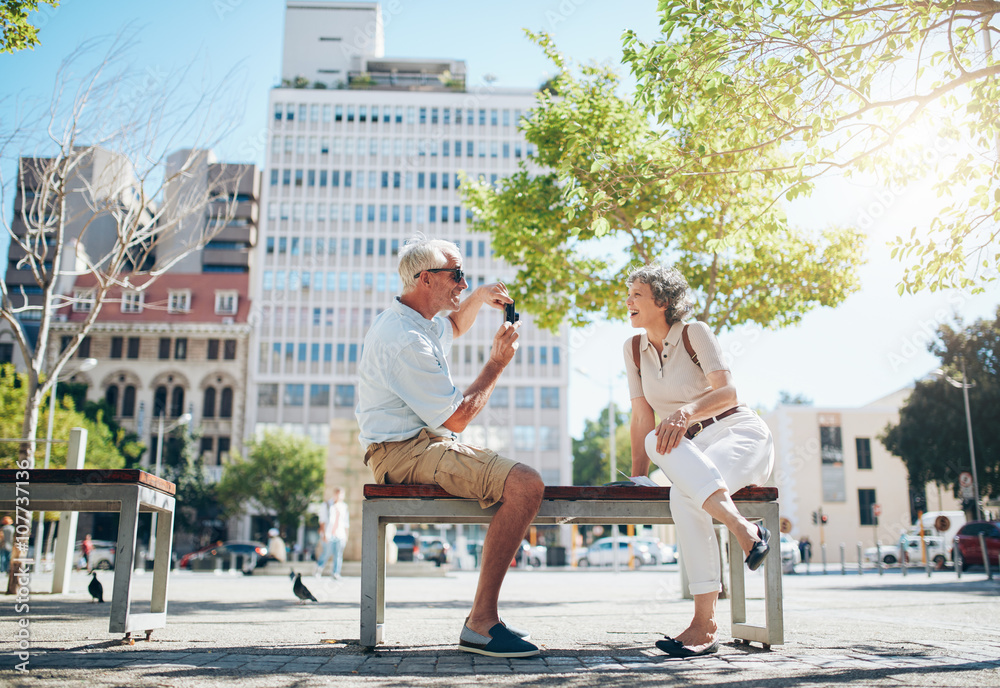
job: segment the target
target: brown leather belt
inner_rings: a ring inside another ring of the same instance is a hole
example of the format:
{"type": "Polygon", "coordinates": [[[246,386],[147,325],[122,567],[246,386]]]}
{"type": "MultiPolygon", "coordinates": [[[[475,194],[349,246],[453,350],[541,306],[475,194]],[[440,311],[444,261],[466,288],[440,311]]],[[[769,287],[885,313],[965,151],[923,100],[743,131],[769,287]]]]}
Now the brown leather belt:
{"type": "Polygon", "coordinates": [[[693,423],[688,429],[684,435],[689,439],[693,439],[703,430],[717,421],[728,417],[738,412],[742,407],[736,406],[719,413],[717,416],[693,423]]]}

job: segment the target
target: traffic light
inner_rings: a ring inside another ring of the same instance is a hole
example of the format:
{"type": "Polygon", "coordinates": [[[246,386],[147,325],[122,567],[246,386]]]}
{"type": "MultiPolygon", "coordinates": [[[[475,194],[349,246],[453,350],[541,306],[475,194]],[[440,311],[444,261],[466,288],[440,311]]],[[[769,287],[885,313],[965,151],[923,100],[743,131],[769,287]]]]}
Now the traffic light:
{"type": "Polygon", "coordinates": [[[828,520],[828,516],[824,514],[824,515],[821,516],[821,521],[823,525],[827,524],[828,520]]]}
{"type": "Polygon", "coordinates": [[[812,522],[814,525],[818,524],[818,514],[816,511],[812,512],[812,522]]]}

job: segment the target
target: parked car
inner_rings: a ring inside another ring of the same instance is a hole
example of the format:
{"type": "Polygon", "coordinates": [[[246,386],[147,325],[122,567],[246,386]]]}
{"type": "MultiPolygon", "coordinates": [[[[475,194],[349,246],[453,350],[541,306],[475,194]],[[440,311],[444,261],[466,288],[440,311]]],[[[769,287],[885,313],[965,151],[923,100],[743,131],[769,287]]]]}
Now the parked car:
{"type": "Polygon", "coordinates": [[[1000,521],[971,521],[962,526],[955,535],[954,541],[953,558],[956,567],[961,566],[963,572],[973,566],[982,566],[983,561],[982,550],[979,538],[980,533],[984,535],[987,555],[991,568],[996,566],[1000,555],[1000,521]]]}
{"type": "MultiPolygon", "coordinates": [[[[903,535],[901,539],[905,547],[905,555],[901,555],[899,543],[891,543],[883,544],[880,548],[872,547],[864,550],[864,557],[868,562],[877,563],[879,551],[884,565],[895,565],[903,561],[911,565],[920,564],[923,560],[921,540],[919,536],[903,535]]],[[[947,562],[947,553],[944,539],[940,537],[925,535],[924,540],[926,544],[928,559],[940,568],[947,562]]]]}
{"type": "Polygon", "coordinates": [[[787,574],[794,573],[794,568],[796,564],[801,563],[801,553],[797,542],[788,535],[783,533],[780,536],[781,569],[783,574],[787,574]]]}
{"type": "Polygon", "coordinates": [[[246,575],[251,575],[255,569],[267,565],[267,547],[263,543],[254,541],[227,541],[208,546],[182,556],[178,563],[179,568],[186,568],[192,570],[214,570],[218,569],[227,570],[232,566],[235,554],[235,566],[246,575]]]}
{"type": "MultiPolygon", "coordinates": [[[[577,559],[577,567],[600,566],[610,566],[614,564],[613,543],[611,537],[605,537],[597,540],[577,559]]],[[[652,564],[652,556],[647,545],[638,542],[625,536],[618,538],[618,550],[617,559],[620,566],[628,566],[630,558],[634,558],[635,567],[652,564]]]]}
{"type": "Polygon", "coordinates": [[[393,540],[397,548],[397,561],[414,561],[420,559],[420,543],[415,534],[411,533],[398,533],[394,536],[393,540]]]}
{"type": "MultiPolygon", "coordinates": [[[[116,543],[112,541],[100,540],[92,540],[93,548],[90,554],[90,569],[112,570],[115,564],[116,548],[116,543]]],[[[82,541],[76,541],[73,558],[74,565],[82,569],[84,565],[82,550],[82,541]]]]}
{"type": "Polygon", "coordinates": [[[636,536],[635,541],[646,546],[650,554],[652,565],[671,563],[676,563],[677,560],[675,548],[671,545],[667,544],[656,538],[644,536],[636,536]]]}
{"type": "Polygon", "coordinates": [[[445,539],[439,537],[429,536],[420,536],[418,539],[420,552],[424,560],[433,561],[439,566],[449,562],[451,546],[445,539]]]}

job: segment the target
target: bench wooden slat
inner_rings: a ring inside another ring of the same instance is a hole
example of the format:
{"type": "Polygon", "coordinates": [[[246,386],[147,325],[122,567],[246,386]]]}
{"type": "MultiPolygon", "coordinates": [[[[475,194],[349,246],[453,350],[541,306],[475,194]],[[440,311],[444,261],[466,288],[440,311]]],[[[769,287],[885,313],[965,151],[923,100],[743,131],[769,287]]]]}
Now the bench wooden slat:
{"type": "MultiPolygon", "coordinates": [[[[596,486],[546,486],[543,499],[576,500],[611,499],[620,500],[641,500],[648,501],[669,500],[670,487],[658,487],[654,488],[635,486],[607,487],[596,486]]],[[[363,491],[364,499],[395,498],[444,499],[455,498],[439,486],[430,484],[392,485],[366,484],[363,491]]],[[[778,497],[778,489],[773,487],[748,486],[731,495],[734,501],[776,501],[778,497]]]]}
{"type": "Polygon", "coordinates": [[[28,469],[28,480],[23,480],[23,471],[14,469],[0,469],[0,483],[23,482],[41,484],[66,484],[70,485],[111,484],[133,484],[142,485],[173,496],[177,490],[175,484],[138,469],[84,469],[80,470],[62,469],[28,469]],[[19,479],[16,474],[22,474],[19,479]]]}

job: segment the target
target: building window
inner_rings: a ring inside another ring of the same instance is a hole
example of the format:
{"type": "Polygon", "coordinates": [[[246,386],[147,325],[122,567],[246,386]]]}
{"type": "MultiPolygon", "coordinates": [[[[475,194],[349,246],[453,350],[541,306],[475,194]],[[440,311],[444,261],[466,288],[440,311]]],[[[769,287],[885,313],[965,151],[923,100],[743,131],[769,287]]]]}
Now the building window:
{"type": "Polygon", "coordinates": [[[132,385],[125,385],[122,401],[121,416],[125,418],[130,418],[134,417],[135,411],[136,387],[132,385]]]}
{"type": "Polygon", "coordinates": [[[209,387],[204,390],[203,401],[202,416],[205,418],[215,418],[216,395],[216,391],[214,387],[209,387]]]}
{"type": "Polygon", "coordinates": [[[310,386],[310,406],[316,408],[324,408],[329,407],[330,401],[330,384],[314,384],[310,386]]]}
{"type": "Polygon", "coordinates": [[[170,338],[160,338],[159,343],[158,358],[161,360],[165,360],[170,358],[171,341],[170,338]]]}
{"type": "Polygon", "coordinates": [[[230,437],[218,437],[218,463],[221,464],[228,460],[231,444],[230,437]]]}
{"type": "Polygon", "coordinates": [[[219,408],[219,417],[225,419],[231,419],[233,412],[233,389],[230,387],[225,387],[221,390],[219,408]]]}
{"type": "Polygon", "coordinates": [[[559,387],[542,387],[540,390],[540,404],[541,408],[559,408],[559,387]]]}
{"type": "Polygon", "coordinates": [[[171,417],[180,417],[184,412],[184,389],[178,386],[173,389],[171,396],[171,400],[170,413],[171,417]]]}
{"type": "Polygon", "coordinates": [[[489,406],[496,407],[506,408],[509,404],[509,387],[496,387],[490,397],[489,402],[489,406]]]}
{"type": "Polygon", "coordinates": [[[191,297],[191,290],[170,290],[168,293],[168,313],[186,313],[190,311],[191,297]]]}
{"type": "Polygon", "coordinates": [[[354,403],[355,389],[353,385],[335,385],[335,394],[334,405],[337,407],[353,407],[354,403]]]}
{"type": "Polygon", "coordinates": [[[208,339],[207,342],[207,352],[206,356],[208,360],[217,360],[219,357],[219,348],[220,340],[216,339],[208,339]]]}
{"type": "Polygon", "coordinates": [[[167,403],[167,388],[164,386],[158,386],[154,393],[154,405],[153,416],[158,417],[165,414],[167,403]]]}
{"type": "Polygon", "coordinates": [[[538,428],[538,449],[545,451],[553,451],[559,449],[559,428],[552,426],[542,426],[538,428]]]}
{"type": "Polygon", "coordinates": [[[873,512],[873,508],[876,503],[876,493],[875,489],[858,489],[859,515],[859,524],[862,526],[877,526],[879,521],[873,512]]]}
{"type": "Polygon", "coordinates": [[[14,347],[13,343],[5,342],[0,344],[0,363],[12,363],[13,359],[14,347]]]}
{"type": "Polygon", "coordinates": [[[862,470],[872,470],[871,451],[871,447],[870,438],[856,438],[857,469],[862,470]]]}
{"type": "Polygon", "coordinates": [[[95,289],[74,289],[74,300],[72,308],[73,312],[89,312],[93,309],[95,289]]]}
{"type": "Polygon", "coordinates": [[[225,360],[236,360],[237,344],[237,340],[233,339],[228,339],[224,341],[223,356],[225,360]]]}
{"type": "Polygon", "coordinates": [[[214,460],[213,452],[214,442],[214,438],[210,437],[202,437],[200,441],[200,453],[203,458],[203,460],[207,462],[210,457],[214,460]]]}
{"type": "Polygon", "coordinates": [[[276,407],[278,399],[278,385],[275,383],[267,383],[265,384],[261,384],[258,389],[258,407],[276,407]]]}
{"type": "Polygon", "coordinates": [[[174,343],[174,358],[178,360],[185,360],[187,357],[187,338],[177,338],[174,343]]]}
{"type": "Polygon", "coordinates": [[[115,385],[110,385],[105,392],[105,400],[107,404],[112,410],[112,415],[117,415],[119,388],[115,385]]]}
{"type": "Polygon", "coordinates": [[[127,345],[127,350],[126,355],[128,359],[138,359],[140,352],[140,337],[129,337],[127,345]]]}
{"type": "Polygon", "coordinates": [[[124,313],[134,314],[141,313],[143,309],[144,297],[144,292],[122,292],[121,312],[124,313]]]}
{"type": "Polygon", "coordinates": [[[287,407],[300,407],[304,405],[304,384],[285,384],[284,401],[284,405],[287,407]]]}
{"type": "Polygon", "coordinates": [[[534,387],[517,387],[515,390],[515,406],[518,408],[534,408],[534,387]]]}
{"type": "Polygon", "coordinates": [[[535,430],[534,426],[514,426],[514,449],[518,451],[533,451],[535,448],[535,430]]]}
{"type": "Polygon", "coordinates": [[[234,290],[227,290],[225,291],[217,291],[215,295],[215,313],[218,315],[236,315],[238,306],[238,292],[234,290]]]}
{"type": "Polygon", "coordinates": [[[89,336],[85,336],[80,342],[76,354],[76,358],[89,358],[91,349],[91,340],[89,336]]]}
{"type": "Polygon", "coordinates": [[[115,359],[121,359],[123,354],[123,337],[116,336],[111,338],[110,345],[110,358],[115,359]]]}

